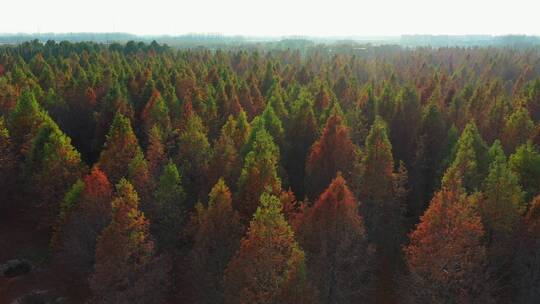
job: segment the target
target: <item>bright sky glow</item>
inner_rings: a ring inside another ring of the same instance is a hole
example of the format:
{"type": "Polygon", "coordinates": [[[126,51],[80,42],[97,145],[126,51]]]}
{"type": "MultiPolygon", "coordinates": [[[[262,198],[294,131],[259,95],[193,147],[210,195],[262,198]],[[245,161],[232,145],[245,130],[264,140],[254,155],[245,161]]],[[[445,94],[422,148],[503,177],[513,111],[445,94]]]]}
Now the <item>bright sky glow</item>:
{"type": "Polygon", "coordinates": [[[229,35],[273,36],[288,35],[329,36],[393,36],[403,34],[490,34],[494,35],[511,34],[540,35],[540,0],[444,0],[334,0],[328,1],[306,0],[220,0],[151,0],[147,1],[133,0],[126,1],[122,0],[4,0],[0,5],[0,33],[91,32],[123,32],[143,35],[201,33],[218,33],[229,35]]]}

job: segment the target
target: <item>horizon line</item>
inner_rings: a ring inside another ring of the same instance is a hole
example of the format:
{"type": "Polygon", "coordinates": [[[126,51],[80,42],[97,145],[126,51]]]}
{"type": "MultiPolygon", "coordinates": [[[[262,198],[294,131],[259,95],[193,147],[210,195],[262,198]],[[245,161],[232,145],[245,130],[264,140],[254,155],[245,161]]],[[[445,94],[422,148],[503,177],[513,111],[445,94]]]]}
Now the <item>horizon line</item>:
{"type": "Polygon", "coordinates": [[[385,35],[377,34],[367,34],[321,35],[299,34],[258,35],[240,34],[235,34],[216,32],[191,32],[175,34],[140,34],[128,32],[112,31],[106,32],[77,31],[79,32],[0,32],[0,36],[14,36],[21,35],[28,36],[51,35],[83,35],[87,34],[100,35],[116,34],[117,35],[125,35],[139,37],[168,37],[199,36],[243,37],[250,38],[286,38],[295,37],[318,38],[397,38],[411,36],[445,37],[503,37],[512,36],[535,37],[540,37],[540,34],[522,34],[518,33],[496,34],[468,33],[470,34],[443,34],[445,33],[435,34],[422,33],[408,34],[385,35]]]}

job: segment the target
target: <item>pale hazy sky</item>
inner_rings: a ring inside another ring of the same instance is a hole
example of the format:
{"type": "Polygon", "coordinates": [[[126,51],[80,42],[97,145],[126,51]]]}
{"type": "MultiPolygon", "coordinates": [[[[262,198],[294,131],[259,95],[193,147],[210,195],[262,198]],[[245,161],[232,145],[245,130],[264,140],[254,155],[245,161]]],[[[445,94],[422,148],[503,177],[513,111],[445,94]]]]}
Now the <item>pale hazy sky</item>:
{"type": "Polygon", "coordinates": [[[165,34],[172,35],[190,33],[220,33],[228,35],[242,35],[277,36],[281,35],[338,36],[358,35],[365,36],[413,34],[519,34],[540,35],[540,0],[513,0],[509,1],[491,0],[370,0],[333,0],[329,1],[299,0],[232,0],[228,1],[196,0],[171,1],[167,0],[128,1],[112,0],[2,0],[0,4],[0,33],[73,32],[124,32],[138,34],[165,34]]]}

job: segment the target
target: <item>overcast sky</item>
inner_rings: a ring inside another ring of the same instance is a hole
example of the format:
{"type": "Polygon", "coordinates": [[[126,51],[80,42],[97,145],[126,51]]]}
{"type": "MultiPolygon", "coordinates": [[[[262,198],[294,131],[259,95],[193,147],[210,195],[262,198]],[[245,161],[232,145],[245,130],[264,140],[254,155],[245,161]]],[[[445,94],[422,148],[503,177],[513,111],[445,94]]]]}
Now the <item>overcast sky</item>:
{"type": "Polygon", "coordinates": [[[214,1],[208,0],[152,0],[146,1],[132,0],[128,1],[110,0],[2,0],[0,14],[0,33],[75,32],[123,32],[146,35],[163,34],[172,35],[190,33],[218,33],[229,35],[277,36],[285,35],[332,36],[376,36],[410,34],[517,34],[540,35],[540,0],[450,0],[446,1],[434,0],[334,0],[328,1],[306,0],[229,0],[214,1]]]}

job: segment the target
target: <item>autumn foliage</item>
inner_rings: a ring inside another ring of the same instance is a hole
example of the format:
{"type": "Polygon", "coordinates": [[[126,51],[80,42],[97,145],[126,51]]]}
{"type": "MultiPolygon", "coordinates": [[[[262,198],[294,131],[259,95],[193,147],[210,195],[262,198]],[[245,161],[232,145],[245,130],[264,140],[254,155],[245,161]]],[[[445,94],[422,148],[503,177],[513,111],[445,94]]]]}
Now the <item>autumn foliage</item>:
{"type": "Polygon", "coordinates": [[[59,256],[71,263],[76,264],[85,271],[89,271],[93,266],[95,255],[94,253],[97,239],[109,221],[111,216],[112,187],[106,175],[96,165],[87,176],[73,186],[65,196],[60,206],[60,215],[52,240],[53,248],[58,251],[59,256]]]}
{"type": "Polygon", "coordinates": [[[410,287],[413,292],[414,301],[421,302],[447,302],[453,299],[462,302],[486,301],[489,297],[490,285],[485,265],[486,249],[482,242],[485,233],[481,219],[474,207],[471,197],[466,195],[460,185],[452,185],[452,188],[444,188],[435,194],[426,213],[421,218],[421,222],[410,235],[410,244],[404,249],[408,268],[410,272],[410,287]]]}
{"type": "Polygon", "coordinates": [[[309,197],[313,198],[317,196],[332,179],[336,176],[338,171],[341,171],[343,175],[346,179],[352,176],[354,165],[357,160],[356,149],[349,136],[349,130],[338,113],[334,113],[328,119],[320,137],[312,146],[306,161],[306,189],[309,197]]]}
{"type": "Polygon", "coordinates": [[[136,156],[141,151],[136,137],[131,126],[129,119],[121,114],[117,114],[114,119],[111,125],[104,148],[99,158],[98,165],[108,176],[112,183],[116,183],[123,177],[128,177],[129,165],[136,156]]]}
{"type": "Polygon", "coordinates": [[[309,274],[318,290],[321,303],[348,303],[372,299],[375,248],[368,243],[363,218],[359,215],[357,202],[342,176],[338,174],[312,207],[304,209],[297,228],[299,241],[307,256],[309,274]]]}
{"type": "Polygon", "coordinates": [[[300,248],[294,238],[294,234],[281,212],[279,198],[267,193],[262,193],[260,200],[260,205],[254,215],[246,235],[242,240],[238,251],[231,260],[225,272],[224,281],[224,287],[225,303],[311,303],[313,292],[306,277],[305,260],[305,254],[300,248]]]}
{"type": "Polygon", "coordinates": [[[112,210],[111,221],[98,238],[96,249],[94,272],[91,277],[90,285],[94,293],[94,301],[98,303],[108,302],[125,303],[143,303],[151,301],[158,303],[162,301],[158,290],[162,287],[159,279],[163,279],[163,272],[152,268],[162,265],[154,265],[154,245],[148,236],[149,222],[138,208],[139,199],[132,185],[126,179],[121,179],[117,186],[117,195],[111,202],[112,210]]]}
{"type": "Polygon", "coordinates": [[[197,212],[194,217],[193,247],[190,254],[195,282],[194,286],[196,286],[199,300],[202,303],[215,303],[223,301],[223,276],[227,263],[238,249],[243,230],[238,213],[232,206],[232,197],[229,189],[221,178],[212,189],[209,195],[208,207],[204,207],[202,204],[197,206],[197,212]]]}
{"type": "Polygon", "coordinates": [[[172,47],[154,42],[111,43],[36,41],[0,46],[0,212],[2,256],[15,259],[29,258],[36,267],[30,275],[8,281],[9,293],[18,293],[18,285],[32,280],[33,286],[59,293],[66,291],[66,302],[125,303],[537,303],[540,272],[539,204],[540,184],[540,51],[536,48],[523,49],[519,43],[505,48],[463,47],[422,48],[361,44],[344,40],[335,44],[297,39],[263,42],[215,43],[211,37],[202,46],[189,44],[172,47]],[[71,299],[71,291],[81,298],[71,299]]]}

